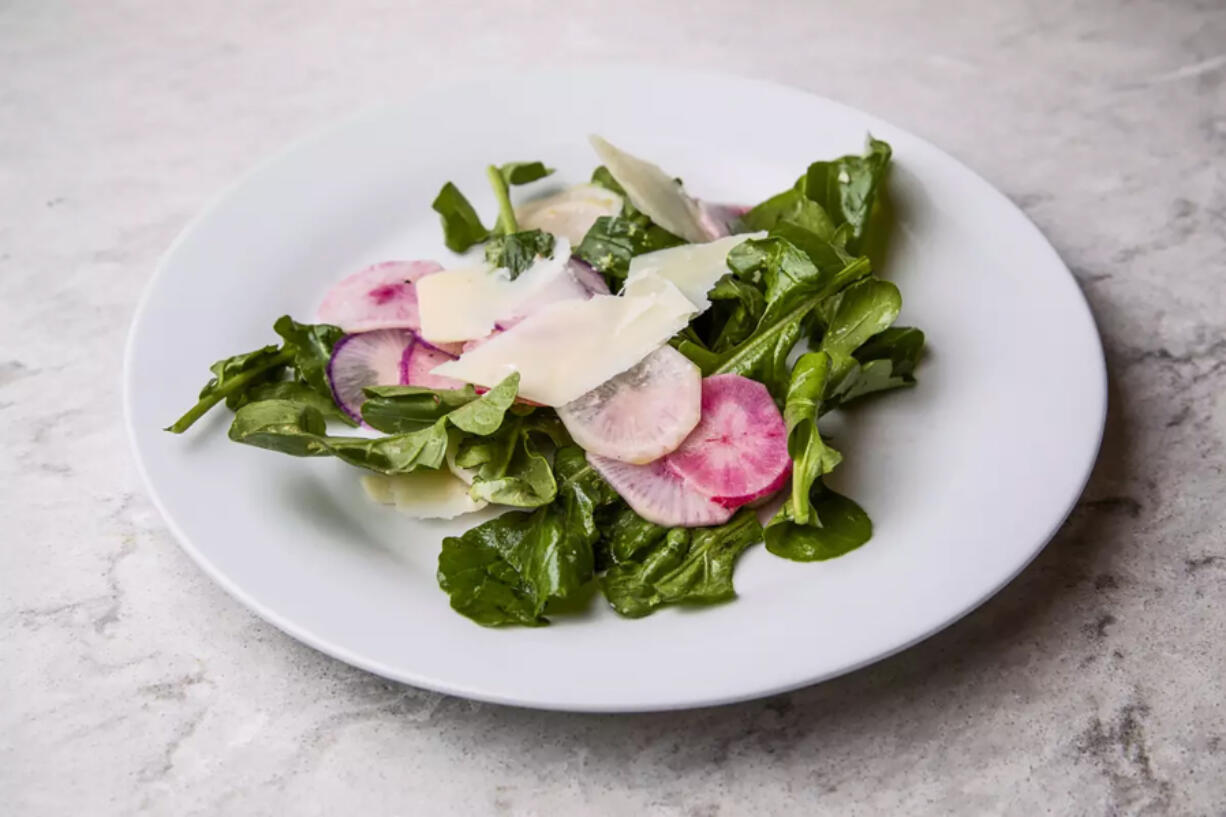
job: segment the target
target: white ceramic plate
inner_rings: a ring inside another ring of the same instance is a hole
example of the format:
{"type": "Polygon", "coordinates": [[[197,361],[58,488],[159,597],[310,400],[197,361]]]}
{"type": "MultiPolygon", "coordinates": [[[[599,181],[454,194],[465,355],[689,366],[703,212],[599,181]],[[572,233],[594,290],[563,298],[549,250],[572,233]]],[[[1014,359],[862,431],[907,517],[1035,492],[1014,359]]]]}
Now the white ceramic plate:
{"type": "Polygon", "coordinates": [[[184,549],[225,589],[275,626],[330,655],[387,677],[461,696],[533,707],[595,711],[635,711],[715,704],[774,693],[836,676],[897,651],[948,625],[995,593],[1030,561],[1057,529],[1081,492],[1098,449],[1105,413],[1105,367],[1094,323],[1072,276],[1037,229],[1001,194],[956,161],[917,137],[863,113],[796,90],[744,79],[654,70],[605,70],[503,74],[494,82],[437,87],[400,104],[361,115],[283,152],[228,191],[179,237],[157,271],[134,322],[127,355],[125,394],[129,428],[150,492],[184,549]],[[489,162],[539,158],[558,168],[560,181],[584,181],[597,162],[584,137],[594,131],[664,166],[703,199],[754,202],[789,186],[811,160],[860,151],[867,131],[893,144],[896,161],[891,183],[898,221],[885,274],[901,287],[905,304],[900,324],[922,326],[930,345],[915,389],[873,401],[832,427],[846,459],[832,483],[862,504],[876,523],[872,542],[845,557],[825,563],[790,563],[755,547],[742,557],[736,573],[737,601],[698,610],[667,609],[640,620],[621,620],[596,599],[590,614],[537,629],[484,629],[451,611],[434,578],[440,540],[473,523],[416,523],[366,501],[354,470],[335,461],[297,459],[231,443],[224,434],[230,413],[217,409],[182,438],[160,430],[192,403],[212,361],[272,341],[271,321],[286,312],[308,321],[328,284],[365,264],[391,258],[448,258],[430,202],[444,180],[454,180],[486,215],[494,211],[482,171],[489,162]]]}

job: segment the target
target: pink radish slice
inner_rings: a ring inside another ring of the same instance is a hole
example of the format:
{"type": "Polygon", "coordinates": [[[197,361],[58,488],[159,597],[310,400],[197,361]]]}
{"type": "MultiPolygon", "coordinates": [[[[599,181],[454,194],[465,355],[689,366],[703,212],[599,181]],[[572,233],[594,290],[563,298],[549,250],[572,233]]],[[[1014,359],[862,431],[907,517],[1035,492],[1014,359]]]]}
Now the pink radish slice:
{"type": "Polygon", "coordinates": [[[319,322],[336,325],[351,333],[393,328],[420,329],[420,321],[415,282],[425,276],[439,271],[443,268],[433,261],[388,261],[368,267],[345,278],[331,288],[325,296],[317,312],[319,322]]]}
{"type": "Polygon", "coordinates": [[[434,368],[456,358],[452,355],[418,338],[404,348],[400,362],[399,379],[400,384],[436,389],[463,389],[464,383],[452,378],[431,374],[434,368]]]}
{"type": "Polygon", "coordinates": [[[611,294],[605,278],[585,261],[572,257],[569,262],[569,268],[575,280],[592,295],[601,294],[606,295],[611,294]]]}
{"type": "Polygon", "coordinates": [[[575,400],[557,408],[557,413],[576,443],[591,453],[633,464],[643,464],[662,457],[680,446],[700,420],[702,399],[702,380],[699,368],[674,348],[666,345],[653,352],[632,368],[616,376],[575,400]]]}
{"type": "Polygon", "coordinates": [[[347,335],[335,344],[327,369],[327,375],[334,399],[346,414],[357,422],[361,422],[360,408],[365,399],[364,388],[377,385],[397,385],[401,383],[401,360],[416,338],[406,329],[384,329],[371,332],[347,335]]]}
{"type": "Polygon", "coordinates": [[[702,382],[702,416],[698,424],[678,449],[666,457],[667,466],[698,492],[727,508],[735,508],[778,490],[790,475],[791,463],[786,444],[786,429],[782,417],[764,384],[733,373],[705,378],[702,382]]]}
{"type": "Polygon", "coordinates": [[[712,240],[732,235],[734,230],[739,223],[740,218],[746,214],[750,208],[737,205],[719,204],[699,201],[699,223],[712,240]]]}
{"type": "Polygon", "coordinates": [[[669,467],[666,460],[662,459],[643,465],[635,465],[589,453],[586,458],[592,466],[641,517],[655,523],[666,526],[698,527],[722,524],[732,517],[733,510],[723,506],[697,491],[669,467]]]}

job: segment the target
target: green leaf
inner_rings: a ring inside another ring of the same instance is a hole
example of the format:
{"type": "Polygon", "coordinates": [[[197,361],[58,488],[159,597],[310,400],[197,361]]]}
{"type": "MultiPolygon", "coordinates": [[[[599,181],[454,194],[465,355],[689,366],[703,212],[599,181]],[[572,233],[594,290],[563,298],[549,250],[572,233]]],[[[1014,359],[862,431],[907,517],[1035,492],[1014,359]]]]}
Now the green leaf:
{"type": "Polygon", "coordinates": [[[624,279],[627,275],[631,258],[637,255],[683,244],[683,240],[659,227],[640,215],[633,218],[619,216],[598,218],[573,253],[615,283],[624,279]]]}
{"type": "Polygon", "coordinates": [[[291,352],[298,378],[318,394],[332,400],[331,388],[327,378],[327,368],[334,346],[345,334],[341,327],[325,324],[302,324],[295,321],[288,315],[283,315],[274,324],[274,331],[284,339],[283,348],[291,352]]]}
{"type": "Polygon", "coordinates": [[[365,388],[366,399],[361,406],[362,419],[370,426],[380,431],[393,434],[414,431],[433,424],[448,413],[478,398],[472,385],[456,390],[440,390],[410,386],[376,386],[365,388]]]}
{"type": "Polygon", "coordinates": [[[794,366],[784,406],[784,419],[788,434],[788,452],[793,460],[792,487],[788,507],[788,517],[802,524],[809,522],[812,516],[809,501],[810,488],[819,478],[834,469],[842,460],[842,455],[825,444],[819,432],[817,424],[831,371],[831,358],[826,352],[810,352],[801,356],[794,366]]]}
{"type": "Polygon", "coordinates": [[[556,498],[557,486],[548,459],[540,453],[532,439],[533,428],[529,417],[517,417],[507,422],[493,435],[470,438],[461,442],[456,457],[458,466],[478,470],[472,484],[471,495],[476,499],[509,506],[531,508],[548,504],[556,498]]]}
{"type": "Polygon", "coordinates": [[[878,191],[883,188],[891,156],[891,148],[887,143],[869,137],[865,156],[846,156],[830,161],[821,161],[811,164],[804,176],[797,182],[797,189],[810,199],[820,205],[830,216],[836,226],[844,224],[850,225],[851,231],[847,246],[851,252],[861,251],[877,199],[878,191]]]}
{"type": "Polygon", "coordinates": [[[491,231],[484,226],[474,208],[454,184],[446,182],[430,206],[440,215],[446,246],[454,252],[462,253],[475,244],[481,243],[489,238],[491,231]]]}
{"type": "Polygon", "coordinates": [[[536,181],[552,174],[555,169],[546,167],[541,161],[531,161],[527,162],[514,162],[503,164],[498,168],[499,172],[508,185],[521,185],[536,181]]]}
{"type": "Polygon", "coordinates": [[[835,558],[859,547],[872,537],[872,522],[862,508],[853,501],[827,488],[819,480],[812,488],[810,500],[813,515],[808,523],[799,523],[792,518],[790,500],[765,527],[764,536],[767,549],[776,555],[797,561],[813,561],[835,558]]]}
{"type": "Polygon", "coordinates": [[[623,213],[623,215],[634,215],[633,206],[629,204],[629,200],[625,190],[608,169],[603,165],[599,165],[593,172],[591,178],[591,183],[604,188],[621,196],[625,205],[630,205],[632,213],[623,213]]]}
{"type": "Polygon", "coordinates": [[[819,238],[828,241],[834,236],[836,226],[821,205],[806,196],[802,191],[792,188],[768,199],[753,208],[742,217],[743,224],[752,230],[773,230],[783,221],[813,233],[819,238]]]}
{"type": "Polygon", "coordinates": [[[827,309],[830,315],[818,346],[820,350],[829,354],[832,362],[831,382],[839,386],[856,365],[853,353],[873,337],[889,328],[897,317],[901,308],[901,295],[894,284],[870,277],[845,289],[827,309]]]}
{"type": "Polygon", "coordinates": [[[485,258],[491,265],[509,270],[511,280],[515,279],[535,262],[537,257],[553,258],[555,238],[552,234],[537,229],[493,237],[485,247],[485,258]]]}
{"type": "Polygon", "coordinates": [[[307,405],[316,409],[328,420],[336,420],[351,426],[356,424],[335,403],[332,397],[319,394],[316,390],[300,381],[278,381],[258,384],[244,391],[234,408],[238,408],[249,403],[271,400],[285,400],[307,405]]]}
{"type": "Polygon", "coordinates": [[[326,435],[322,415],[317,409],[287,400],[269,400],[245,405],[237,411],[229,432],[231,440],[296,456],[334,456],[353,465],[386,474],[406,473],[422,468],[436,469],[443,464],[449,442],[449,426],[474,434],[492,434],[501,425],[507,409],[514,400],[519,378],[518,373],[514,373],[485,394],[443,415],[431,425],[412,431],[376,438],[333,436],[326,435]]]}
{"type": "Polygon", "coordinates": [[[292,354],[272,344],[250,352],[233,356],[216,362],[210,366],[213,376],[201,390],[196,404],[165,430],[175,433],[181,433],[191,426],[211,408],[223,399],[236,405],[241,403],[246,390],[256,385],[281,377],[292,358],[292,354]]]}
{"type": "Polygon", "coordinates": [[[761,289],[738,278],[730,273],[721,278],[707,294],[712,303],[710,311],[710,324],[717,329],[708,348],[718,353],[727,351],[743,341],[752,334],[766,308],[766,300],[761,289]]]}
{"type": "Polygon", "coordinates": [[[582,449],[573,446],[560,449],[555,456],[554,470],[559,492],[553,503],[531,512],[511,511],[474,528],[459,537],[446,537],[439,557],[438,582],[449,596],[452,608],[483,626],[519,625],[538,626],[549,622],[544,616],[548,605],[558,605],[578,598],[594,573],[593,545],[599,537],[594,516],[597,509],[619,500],[617,496],[586,462],[582,449]]]}
{"type": "Polygon", "coordinates": [[[606,535],[603,541],[613,562],[618,563],[630,562],[646,550],[660,542],[669,532],[668,528],[645,520],[629,507],[622,505],[606,525],[606,535]]]}
{"type": "Polygon", "coordinates": [[[620,615],[635,618],[645,616],[661,606],[669,604],[711,604],[735,598],[732,576],[736,560],[744,550],[762,539],[762,529],[752,509],[743,509],[722,526],[707,528],[674,528],[644,547],[634,548],[632,558],[612,564],[600,582],[609,602],[620,615]]]}
{"type": "Polygon", "coordinates": [[[833,398],[840,407],[865,396],[892,389],[915,385],[913,373],[923,352],[924,338],[922,331],[909,327],[889,328],[868,341],[853,353],[857,363],[839,383],[833,398]]]}

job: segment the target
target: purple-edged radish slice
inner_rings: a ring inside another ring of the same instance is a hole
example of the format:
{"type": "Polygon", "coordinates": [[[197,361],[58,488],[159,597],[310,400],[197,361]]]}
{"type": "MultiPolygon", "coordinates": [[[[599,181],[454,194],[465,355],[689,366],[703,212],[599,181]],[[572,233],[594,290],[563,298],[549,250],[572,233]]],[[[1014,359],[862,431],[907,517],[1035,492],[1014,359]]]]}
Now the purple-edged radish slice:
{"type": "Polygon", "coordinates": [[[575,441],[588,452],[633,464],[643,464],[662,457],[680,446],[700,420],[703,382],[698,367],[674,348],[666,345],[653,352],[632,368],[618,375],[573,401],[557,408],[558,415],[575,441]]]}
{"type": "Polygon", "coordinates": [[[415,338],[413,342],[404,349],[400,363],[399,384],[435,389],[463,389],[464,383],[455,379],[430,373],[434,368],[458,358],[419,338],[415,338]]]}
{"type": "Polygon", "coordinates": [[[347,335],[335,344],[327,369],[327,377],[336,403],[353,421],[362,422],[360,408],[365,399],[364,390],[368,386],[401,384],[401,361],[406,352],[413,344],[415,337],[410,331],[402,329],[384,329],[370,332],[347,335]]]}
{"type": "Polygon", "coordinates": [[[569,269],[576,281],[592,295],[606,295],[611,294],[604,276],[583,260],[572,257],[568,263],[569,269]]]}
{"type": "Polygon", "coordinates": [[[741,226],[740,220],[751,208],[737,205],[721,204],[699,201],[699,222],[707,234],[713,239],[724,237],[731,235],[741,226]]]}
{"type": "Polygon", "coordinates": [[[787,451],[785,423],[765,385],[734,373],[705,378],[702,382],[702,415],[699,423],[678,449],[667,456],[666,463],[695,490],[723,506],[732,509],[779,490],[790,475],[791,461],[787,451]]]}
{"type": "Polygon", "coordinates": [[[589,453],[586,458],[592,466],[641,517],[659,525],[692,527],[718,525],[728,521],[734,512],[697,491],[669,467],[664,458],[644,465],[635,465],[589,453]]]}
{"type": "Polygon", "coordinates": [[[347,332],[354,333],[390,328],[420,329],[420,318],[415,284],[421,278],[439,271],[443,268],[433,261],[388,261],[368,267],[343,279],[327,292],[317,312],[317,317],[320,322],[339,326],[347,332]]]}

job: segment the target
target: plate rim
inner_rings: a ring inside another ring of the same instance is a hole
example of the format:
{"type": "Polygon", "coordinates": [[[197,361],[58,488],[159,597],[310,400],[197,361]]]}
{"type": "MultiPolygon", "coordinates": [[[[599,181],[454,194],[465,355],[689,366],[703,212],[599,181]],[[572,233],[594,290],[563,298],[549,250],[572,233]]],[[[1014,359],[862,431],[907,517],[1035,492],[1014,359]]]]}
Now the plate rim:
{"type": "MultiPolygon", "coordinates": [[[[803,95],[819,103],[862,119],[870,128],[879,125],[902,133],[975,181],[977,185],[1014,213],[1069,278],[1090,328],[1097,374],[1094,396],[1098,404],[1096,431],[1086,461],[1078,464],[1077,490],[1071,493],[1063,511],[1012,572],[981,593],[963,609],[892,648],[835,669],[734,694],[679,696],[637,704],[563,701],[532,699],[438,679],[427,674],[397,670],[320,636],[276,612],[243,589],[204,555],[169,511],[147,469],[134,419],[134,361],[137,339],[154,293],[181,245],[235,193],[253,179],[301,149],[385,111],[412,103],[414,97],[467,83],[473,78],[464,73],[443,82],[428,82],[395,99],[367,105],[311,130],[264,155],[208,199],[200,210],[190,218],[160,256],[137,301],[124,343],[121,396],[129,447],[145,491],[178,545],[211,580],[247,609],[288,636],[328,656],[382,677],[431,691],[494,704],[547,711],[599,713],[626,713],[672,711],[726,705],[782,694],[848,674],[902,652],[944,630],[980,608],[1027,569],[1061,529],[1084,494],[1102,449],[1109,406],[1108,372],[1102,340],[1094,312],[1079,282],[1052,243],[1018,205],[981,174],[924,137],[874,114],[804,88],[777,81],[717,71],[636,64],[600,64],[567,69],[568,73],[632,75],[654,77],[664,75],[718,82],[729,82],[803,95]]],[[[530,80],[533,76],[555,74],[557,69],[539,66],[508,70],[519,80],[530,80]]]]}

